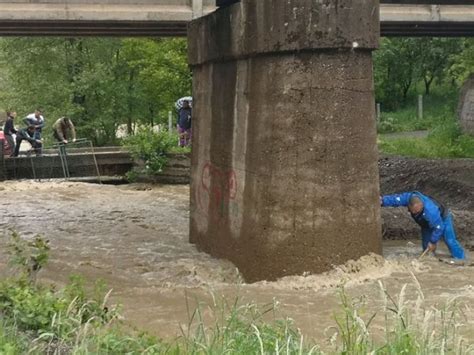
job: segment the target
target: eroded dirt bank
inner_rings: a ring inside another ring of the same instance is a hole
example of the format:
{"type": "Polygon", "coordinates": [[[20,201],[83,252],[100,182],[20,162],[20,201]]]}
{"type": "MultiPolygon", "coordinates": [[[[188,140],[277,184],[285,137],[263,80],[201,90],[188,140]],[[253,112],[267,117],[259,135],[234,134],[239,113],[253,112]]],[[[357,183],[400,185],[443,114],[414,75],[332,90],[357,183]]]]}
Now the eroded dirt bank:
{"type": "MultiPolygon", "coordinates": [[[[334,332],[334,314],[338,309],[337,286],[344,282],[350,295],[365,295],[369,301],[368,312],[380,310],[382,303],[378,281],[382,281],[393,295],[398,294],[403,284],[409,283],[408,298],[416,296],[416,285],[413,276],[417,278],[429,304],[440,304],[454,296],[459,297],[465,316],[462,320],[466,334],[473,334],[474,320],[474,289],[473,284],[474,268],[451,266],[429,258],[425,261],[416,260],[419,253],[418,241],[386,241],[384,250],[387,260],[377,256],[370,256],[347,264],[325,274],[287,277],[277,281],[246,284],[241,281],[235,268],[231,263],[211,258],[188,243],[188,214],[189,188],[185,186],[150,186],[140,185],[105,186],[91,184],[47,182],[4,182],[0,188],[0,193],[3,202],[0,206],[0,229],[15,228],[28,239],[39,232],[49,239],[52,247],[50,263],[40,276],[44,282],[65,283],[71,273],[81,274],[91,282],[99,278],[104,279],[113,290],[112,301],[123,304],[125,322],[165,337],[174,336],[179,333],[178,324],[187,324],[187,302],[192,309],[196,300],[211,304],[213,297],[223,296],[232,301],[237,295],[243,302],[272,303],[275,298],[280,304],[280,313],[294,319],[305,335],[324,343],[334,332]]],[[[1,237],[0,268],[6,270],[5,244],[8,239],[1,237]]],[[[375,325],[380,329],[383,319],[377,317],[375,325]]]]}

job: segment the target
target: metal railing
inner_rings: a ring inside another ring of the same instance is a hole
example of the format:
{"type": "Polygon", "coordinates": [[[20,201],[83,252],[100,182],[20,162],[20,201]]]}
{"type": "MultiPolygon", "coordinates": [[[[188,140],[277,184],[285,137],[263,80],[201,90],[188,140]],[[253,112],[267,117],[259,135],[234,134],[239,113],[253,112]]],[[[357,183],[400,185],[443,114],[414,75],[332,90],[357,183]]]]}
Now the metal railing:
{"type": "Polygon", "coordinates": [[[73,148],[90,148],[90,152],[92,156],[99,183],[102,183],[100,171],[92,141],[85,138],[81,138],[74,141],[69,142],[66,144],[61,142],[52,144],[52,148],[58,150],[58,155],[60,159],[62,169],[65,181],[71,178],[70,173],[67,150],[68,147],[73,148]]]}

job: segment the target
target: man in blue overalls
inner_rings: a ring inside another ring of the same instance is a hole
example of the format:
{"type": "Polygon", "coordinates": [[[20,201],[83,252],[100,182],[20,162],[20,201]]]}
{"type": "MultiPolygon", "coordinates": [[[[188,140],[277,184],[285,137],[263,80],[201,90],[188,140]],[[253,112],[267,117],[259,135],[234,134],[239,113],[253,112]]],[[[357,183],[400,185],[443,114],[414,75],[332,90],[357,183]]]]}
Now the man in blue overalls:
{"type": "Polygon", "coordinates": [[[436,249],[436,246],[439,240],[443,238],[453,258],[458,259],[465,259],[465,254],[464,250],[457,239],[453,223],[453,218],[451,212],[441,204],[432,198],[425,195],[418,191],[390,195],[386,195],[380,198],[382,207],[399,207],[403,206],[407,207],[412,217],[417,224],[421,226],[422,238],[422,246],[424,251],[428,250],[433,253],[436,249]]]}

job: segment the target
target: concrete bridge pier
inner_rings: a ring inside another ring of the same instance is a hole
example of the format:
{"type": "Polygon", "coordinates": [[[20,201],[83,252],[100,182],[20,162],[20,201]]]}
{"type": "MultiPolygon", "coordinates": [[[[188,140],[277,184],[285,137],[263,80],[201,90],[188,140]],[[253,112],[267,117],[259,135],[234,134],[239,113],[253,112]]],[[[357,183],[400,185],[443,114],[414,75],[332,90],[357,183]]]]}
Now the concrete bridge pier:
{"type": "Polygon", "coordinates": [[[379,38],[379,12],[377,0],[303,1],[244,0],[192,22],[188,29],[190,62],[193,70],[194,120],[194,143],[192,156],[190,240],[207,253],[234,261],[247,281],[270,280],[287,275],[323,272],[336,265],[372,252],[381,253],[381,238],[375,116],[372,70],[372,50],[377,47],[379,38]]]}

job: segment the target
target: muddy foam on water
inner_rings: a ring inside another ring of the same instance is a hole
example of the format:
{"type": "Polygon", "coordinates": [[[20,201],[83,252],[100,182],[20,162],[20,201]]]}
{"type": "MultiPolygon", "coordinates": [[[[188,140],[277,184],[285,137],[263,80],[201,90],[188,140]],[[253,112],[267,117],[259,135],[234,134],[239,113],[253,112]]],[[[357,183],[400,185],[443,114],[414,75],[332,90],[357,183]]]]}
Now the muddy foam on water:
{"type": "Polygon", "coordinates": [[[256,284],[259,285],[268,285],[275,289],[310,290],[315,290],[333,288],[344,285],[345,287],[349,287],[366,283],[372,282],[379,279],[387,277],[396,272],[425,272],[430,270],[429,266],[416,260],[405,258],[397,260],[386,260],[381,255],[371,254],[364,256],[357,260],[350,260],[343,265],[335,266],[333,270],[317,275],[290,276],[282,278],[275,282],[268,282],[264,281],[256,284]]]}
{"type": "MultiPolygon", "coordinates": [[[[335,267],[331,271],[318,275],[289,276],[273,282],[244,283],[232,263],[214,258],[197,250],[188,240],[189,186],[103,185],[53,181],[46,182],[7,182],[0,184],[0,229],[16,228],[26,239],[40,233],[50,240],[51,248],[50,264],[39,275],[44,281],[65,284],[72,273],[80,274],[92,282],[102,278],[112,290],[112,301],[123,304],[125,319],[134,325],[162,336],[175,336],[179,325],[188,322],[187,298],[212,301],[210,294],[223,295],[231,300],[236,297],[242,297],[242,302],[270,303],[275,299],[280,301],[283,315],[294,318],[302,331],[317,338],[324,338],[324,328],[334,324],[334,313],[339,307],[335,289],[343,283],[350,294],[367,296],[375,309],[381,305],[378,281],[382,281],[393,295],[397,295],[403,285],[413,283],[413,274],[417,278],[429,302],[436,304],[455,296],[460,297],[460,302],[474,305],[474,268],[451,266],[430,258],[419,261],[419,241],[412,242],[402,241],[385,243],[384,248],[386,259],[374,254],[335,267]]],[[[7,236],[0,239],[0,266],[4,266],[6,261],[5,248],[7,236]]],[[[466,312],[474,319],[472,309],[466,312]]]]}

